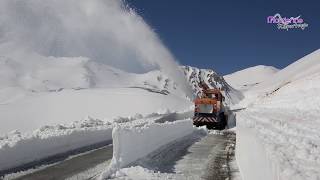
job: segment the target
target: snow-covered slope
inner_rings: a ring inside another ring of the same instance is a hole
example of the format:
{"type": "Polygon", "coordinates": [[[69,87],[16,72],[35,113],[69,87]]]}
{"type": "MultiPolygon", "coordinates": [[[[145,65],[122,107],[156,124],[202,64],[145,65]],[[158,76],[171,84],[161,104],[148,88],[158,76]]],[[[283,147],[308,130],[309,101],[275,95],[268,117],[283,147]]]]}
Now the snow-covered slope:
{"type": "Polygon", "coordinates": [[[245,90],[266,80],[271,76],[277,72],[280,71],[276,68],[271,66],[258,65],[253,67],[248,68],[229,74],[224,76],[224,79],[233,87],[240,90],[245,90]]]}
{"type": "Polygon", "coordinates": [[[4,56],[0,57],[0,104],[3,104],[10,100],[11,96],[15,96],[16,93],[12,93],[8,96],[7,92],[17,91],[21,92],[24,90],[27,92],[45,92],[60,91],[64,89],[76,89],[99,88],[132,87],[138,87],[155,90],[156,91],[166,91],[177,94],[181,94],[176,83],[171,80],[163,73],[157,70],[144,74],[140,74],[128,73],[115,68],[80,57],[78,58],[66,58],[44,57],[36,55],[31,59],[21,61],[23,60],[9,58],[4,56]]]}
{"type": "Polygon", "coordinates": [[[163,113],[189,110],[192,104],[184,95],[177,84],[160,71],[153,71],[143,74],[128,73],[115,68],[82,58],[57,58],[51,57],[44,60],[24,62],[2,57],[0,84],[0,129],[0,173],[10,168],[51,156],[95,144],[111,140],[112,122],[119,120],[118,116],[131,118],[136,116],[141,118],[145,115],[157,113],[163,113]]]}
{"type": "Polygon", "coordinates": [[[117,116],[124,116],[133,115],[136,113],[150,113],[158,111],[161,109],[180,110],[182,109],[173,107],[174,102],[183,103],[179,107],[186,107],[191,103],[184,98],[184,94],[177,84],[162,72],[158,70],[151,71],[147,73],[141,74],[128,73],[120,70],[82,57],[74,58],[66,58],[46,57],[34,54],[33,58],[27,59],[20,59],[13,56],[9,57],[5,56],[0,56],[0,117],[2,125],[0,128],[0,135],[16,129],[21,130],[33,130],[44,125],[50,125],[60,123],[68,123],[79,120],[87,116],[91,116],[102,119],[117,116]],[[163,96],[167,94],[171,94],[168,96],[163,96]]]}
{"type": "Polygon", "coordinates": [[[151,113],[167,109],[172,111],[181,110],[187,107],[192,103],[186,99],[184,94],[177,84],[162,72],[158,70],[151,71],[147,73],[141,74],[130,73],[81,57],[75,58],[57,57],[45,57],[37,54],[33,54],[32,59],[29,54],[28,59],[21,59],[14,56],[0,56],[0,117],[2,125],[0,128],[0,135],[14,130],[31,131],[46,125],[54,125],[60,123],[70,123],[74,121],[80,120],[88,116],[101,119],[110,118],[117,116],[126,116],[133,115],[137,113],[151,113]]]}
{"type": "MultiPolygon", "coordinates": [[[[193,104],[185,98],[183,91],[178,87],[180,86],[159,70],[155,70],[144,74],[140,74],[128,73],[112,67],[82,58],[57,58],[53,57],[47,58],[36,56],[27,63],[10,58],[2,57],[0,59],[1,66],[0,77],[0,117],[3,124],[0,129],[2,134],[17,129],[21,131],[31,131],[45,125],[53,125],[61,123],[70,123],[74,121],[80,120],[88,116],[95,118],[104,119],[112,118],[118,116],[127,116],[142,112],[142,114],[156,112],[167,109],[174,111],[181,111],[193,104]]],[[[222,77],[218,75],[212,70],[206,69],[200,69],[187,66],[182,67],[195,93],[199,93],[201,89],[198,84],[203,81],[211,87],[220,88],[224,91],[228,102],[236,103],[243,95],[227,84],[222,77]]]]}
{"type": "Polygon", "coordinates": [[[226,101],[229,105],[238,103],[243,97],[241,92],[238,91],[233,88],[225,81],[223,77],[218,75],[216,72],[211,69],[201,69],[189,66],[182,66],[183,71],[184,69],[184,74],[185,74],[195,95],[199,95],[203,89],[200,87],[200,83],[203,82],[207,84],[210,88],[219,88],[224,91],[223,92],[224,96],[226,97],[226,101]]]}
{"type": "Polygon", "coordinates": [[[317,50],[306,56],[291,64],[277,73],[273,75],[262,83],[256,86],[253,90],[254,91],[260,91],[258,92],[267,91],[271,93],[271,92],[280,88],[291,82],[296,81],[300,81],[304,79],[308,76],[310,76],[320,72],[320,64],[319,62],[320,50],[317,50]]]}
{"type": "Polygon", "coordinates": [[[3,134],[14,130],[18,130],[22,132],[29,132],[46,125],[52,125],[70,123],[84,119],[88,116],[111,122],[118,116],[132,116],[138,113],[143,114],[158,113],[164,113],[167,111],[182,111],[189,108],[192,104],[191,102],[186,99],[171,94],[167,95],[155,93],[140,89],[132,88],[111,88],[107,89],[96,89],[74,90],[63,90],[59,92],[41,93],[34,93],[4,105],[0,105],[0,117],[1,121],[0,132],[3,134]]]}
{"type": "MultiPolygon", "coordinates": [[[[35,55],[26,61],[12,57],[1,56],[0,61],[1,65],[0,78],[0,119],[2,126],[0,126],[0,159],[3,159],[3,164],[0,164],[0,171],[26,163],[30,162],[38,158],[42,158],[78,148],[111,139],[110,133],[113,126],[118,117],[133,117],[137,114],[142,117],[153,113],[165,113],[169,111],[189,111],[193,104],[185,95],[179,84],[175,82],[164,73],[159,70],[155,70],[142,74],[129,73],[82,57],[70,58],[44,57],[39,55],[35,55]],[[15,161],[4,161],[8,156],[15,157],[15,161]],[[37,147],[37,154],[31,156],[32,152],[32,147],[37,147]],[[65,146],[69,141],[74,141],[73,146],[65,146]],[[94,124],[87,127],[88,121],[94,124]],[[51,150],[61,147],[57,152],[51,150]],[[50,142],[55,142],[50,146],[50,142]]],[[[203,80],[211,87],[218,87],[226,91],[227,97],[231,100],[232,96],[241,97],[236,90],[232,88],[219,76],[213,70],[200,70],[196,68],[182,67],[196,93],[200,91],[199,83],[203,80]]],[[[190,119],[187,125],[193,128],[190,119]]]]}
{"type": "Polygon", "coordinates": [[[320,127],[320,101],[319,97],[320,87],[320,49],[295,62],[272,76],[268,79],[248,91],[253,96],[245,96],[250,99],[250,103],[246,111],[238,113],[237,134],[237,159],[244,178],[249,180],[254,179],[261,178],[261,174],[269,174],[261,179],[291,179],[295,180],[310,179],[320,179],[320,163],[319,159],[320,149],[320,135],[319,131],[320,127]]]}

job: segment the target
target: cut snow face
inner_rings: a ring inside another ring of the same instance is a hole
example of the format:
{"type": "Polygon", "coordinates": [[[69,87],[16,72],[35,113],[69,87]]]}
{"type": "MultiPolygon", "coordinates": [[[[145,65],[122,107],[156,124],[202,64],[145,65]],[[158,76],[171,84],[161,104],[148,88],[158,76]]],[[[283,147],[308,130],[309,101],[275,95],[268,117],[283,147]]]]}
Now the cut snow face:
{"type": "Polygon", "coordinates": [[[239,90],[244,91],[266,80],[272,76],[274,74],[279,71],[278,69],[271,66],[267,66],[259,65],[260,66],[256,66],[248,68],[229,74],[224,76],[224,79],[233,87],[239,90]]]}
{"type": "Polygon", "coordinates": [[[264,173],[268,174],[262,179],[291,179],[295,180],[308,179],[320,179],[320,163],[319,159],[320,149],[320,135],[319,131],[320,125],[320,101],[319,97],[320,87],[320,50],[317,50],[292,64],[275,74],[269,79],[263,82],[249,91],[254,94],[254,93],[260,96],[252,102],[247,109],[237,114],[237,146],[238,162],[244,178],[249,180],[259,178],[264,173]],[[255,168],[259,166],[264,168],[255,168]],[[249,161],[254,163],[246,163],[249,161]]]}

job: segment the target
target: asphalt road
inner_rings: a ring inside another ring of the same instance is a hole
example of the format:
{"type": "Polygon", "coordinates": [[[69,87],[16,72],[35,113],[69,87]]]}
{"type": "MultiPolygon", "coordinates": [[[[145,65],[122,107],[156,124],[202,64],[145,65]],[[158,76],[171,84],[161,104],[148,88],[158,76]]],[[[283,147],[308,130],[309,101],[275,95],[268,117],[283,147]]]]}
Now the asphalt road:
{"type": "Polygon", "coordinates": [[[48,167],[42,170],[37,171],[27,175],[17,178],[17,180],[60,180],[65,179],[72,176],[76,174],[87,170],[111,159],[112,157],[113,149],[111,145],[109,146],[105,146],[105,147],[82,154],[63,161],[48,167]]]}
{"type": "Polygon", "coordinates": [[[231,161],[234,161],[234,151],[236,136],[234,132],[214,133],[210,132],[208,135],[198,133],[187,136],[169,144],[161,148],[144,158],[132,164],[133,165],[138,165],[150,169],[164,173],[172,173],[177,175],[177,179],[200,180],[229,180],[234,179],[232,176],[238,172],[237,167],[231,167],[231,161]]]}

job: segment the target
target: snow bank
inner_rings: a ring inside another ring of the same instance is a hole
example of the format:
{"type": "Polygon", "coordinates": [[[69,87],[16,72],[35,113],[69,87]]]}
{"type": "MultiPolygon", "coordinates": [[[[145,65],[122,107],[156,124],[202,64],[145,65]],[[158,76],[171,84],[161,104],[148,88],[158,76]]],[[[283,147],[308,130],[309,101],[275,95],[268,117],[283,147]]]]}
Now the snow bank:
{"type": "Polygon", "coordinates": [[[244,179],[258,179],[301,180],[305,179],[312,180],[320,180],[320,160],[319,156],[320,152],[320,99],[319,95],[320,89],[320,65],[319,61],[320,57],[320,49],[294,63],[278,73],[277,77],[261,84],[267,87],[263,91],[269,93],[258,98],[245,110],[237,114],[237,160],[244,179]],[[274,82],[272,86],[267,85],[274,82]]]}
{"type": "MultiPolygon", "coordinates": [[[[252,136],[262,145],[266,152],[264,156],[267,156],[269,162],[274,163],[270,166],[274,173],[274,177],[279,177],[279,179],[320,179],[320,143],[319,139],[320,135],[319,131],[320,125],[319,121],[320,117],[320,99],[318,95],[320,91],[320,73],[316,76],[310,77],[300,82],[293,82],[282,88],[270,97],[264,99],[246,111],[239,113],[237,122],[238,128],[243,126],[247,128],[238,131],[240,142],[239,147],[248,145],[254,149],[251,151],[256,151],[256,148],[252,147],[254,143],[248,144],[241,143],[241,138],[243,133],[252,132],[252,136]]],[[[251,152],[240,155],[245,156],[254,154],[251,152]]],[[[249,165],[252,169],[255,165],[251,163],[249,165]]],[[[241,169],[243,164],[240,164],[241,169]]]]}
{"type": "Polygon", "coordinates": [[[164,145],[168,144],[168,143],[192,133],[194,131],[191,120],[187,119],[174,122],[169,122],[160,124],[154,123],[145,125],[141,127],[137,127],[119,126],[115,127],[112,134],[113,138],[113,158],[109,167],[101,176],[102,179],[109,177],[112,173],[119,169],[124,167],[137,160],[149,154],[164,145]]]}
{"type": "Polygon", "coordinates": [[[243,180],[273,180],[277,179],[277,173],[273,173],[272,165],[267,156],[264,145],[260,142],[259,138],[257,138],[255,133],[250,129],[238,122],[236,130],[237,134],[236,147],[236,158],[239,169],[243,180]]]}
{"type": "Polygon", "coordinates": [[[44,158],[67,152],[99,143],[110,141],[111,143],[112,135],[112,125],[99,120],[91,119],[90,118],[81,122],[76,122],[69,126],[58,125],[56,126],[45,126],[29,135],[24,135],[17,131],[11,132],[7,137],[0,137],[0,175],[6,170],[32,162],[36,161],[40,161],[44,158]]]}

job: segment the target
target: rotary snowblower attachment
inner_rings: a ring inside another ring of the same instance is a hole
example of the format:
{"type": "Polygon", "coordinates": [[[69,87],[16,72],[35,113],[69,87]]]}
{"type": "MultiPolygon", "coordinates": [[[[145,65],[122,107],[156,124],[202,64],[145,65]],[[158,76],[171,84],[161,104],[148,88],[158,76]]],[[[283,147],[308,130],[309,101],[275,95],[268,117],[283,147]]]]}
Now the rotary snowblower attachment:
{"type": "Polygon", "coordinates": [[[209,89],[209,88],[205,83],[201,83],[202,89],[203,89],[201,94],[200,97],[196,98],[194,102],[195,104],[194,115],[193,120],[193,124],[198,127],[198,126],[202,126],[206,125],[208,129],[216,129],[220,130],[224,129],[227,124],[227,116],[225,113],[225,109],[223,105],[222,101],[224,101],[224,97],[222,94],[220,89],[209,89]]]}

